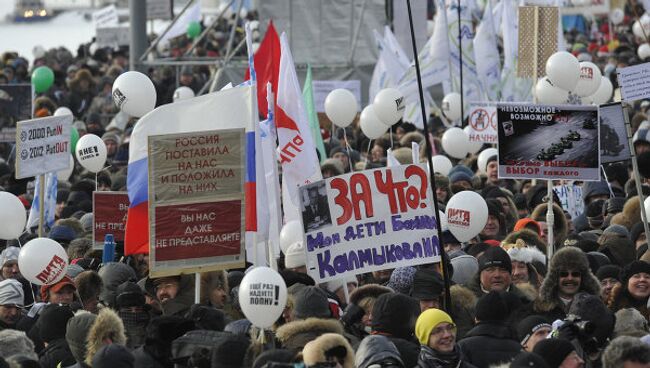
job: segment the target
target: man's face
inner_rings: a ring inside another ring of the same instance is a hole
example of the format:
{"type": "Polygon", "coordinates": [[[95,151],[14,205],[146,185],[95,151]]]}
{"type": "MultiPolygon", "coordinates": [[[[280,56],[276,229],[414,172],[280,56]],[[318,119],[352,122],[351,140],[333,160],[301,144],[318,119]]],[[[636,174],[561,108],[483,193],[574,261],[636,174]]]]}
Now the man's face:
{"type": "Polygon", "coordinates": [[[539,226],[540,224],[541,234],[541,239],[544,243],[548,243],[548,228],[546,222],[540,221],[538,221],[539,226]]]}
{"type": "Polygon", "coordinates": [[[339,160],[343,165],[345,172],[349,167],[349,163],[348,158],[346,154],[342,152],[336,152],[338,153],[334,154],[332,158],[339,160]]]}
{"type": "Polygon", "coordinates": [[[5,279],[14,278],[12,279],[17,279],[20,277],[20,273],[17,260],[11,260],[13,261],[8,261],[3,265],[2,270],[2,277],[5,279]]]}
{"type": "Polygon", "coordinates": [[[456,339],[456,326],[452,324],[446,322],[442,322],[437,325],[432,331],[428,342],[428,346],[434,350],[440,352],[452,352],[454,348],[456,339]]]}
{"type": "Polygon", "coordinates": [[[516,284],[529,282],[529,274],[527,265],[523,262],[516,261],[512,261],[512,282],[516,284]]]}
{"type": "Polygon", "coordinates": [[[420,306],[420,311],[423,312],[429,309],[434,309],[432,308],[438,309],[440,308],[440,304],[438,299],[422,299],[418,301],[420,306]]]}
{"type": "Polygon", "coordinates": [[[503,213],[504,215],[510,213],[511,209],[509,200],[505,197],[497,197],[496,199],[498,200],[501,205],[503,209],[503,213]]]}
{"type": "Polygon", "coordinates": [[[486,169],[487,179],[488,177],[488,182],[493,183],[499,182],[498,181],[498,162],[495,160],[489,162],[486,169]]]}
{"type": "Polygon", "coordinates": [[[118,148],[117,142],[111,139],[107,139],[104,141],[106,148],[108,157],[109,156],[111,156],[115,154],[118,148]]]}
{"type": "Polygon", "coordinates": [[[373,277],[376,281],[378,283],[382,284],[388,282],[392,273],[393,269],[386,269],[388,270],[374,271],[372,273],[373,277]]]}
{"type": "Polygon", "coordinates": [[[158,300],[162,303],[168,300],[175,298],[179,290],[179,284],[177,280],[171,279],[167,279],[162,282],[156,286],[156,296],[158,300]]]}
{"type": "Polygon", "coordinates": [[[0,307],[0,320],[4,323],[9,326],[13,326],[17,323],[20,318],[21,314],[21,309],[16,306],[12,305],[4,305],[0,307]]]}
{"type": "Polygon", "coordinates": [[[536,344],[540,341],[546,338],[551,332],[551,328],[547,327],[541,327],[533,333],[529,338],[524,345],[524,350],[528,352],[532,352],[536,344]]]}
{"type": "Polygon", "coordinates": [[[213,307],[221,309],[222,308],[223,308],[227,300],[227,295],[228,295],[224,289],[220,287],[219,288],[215,288],[211,291],[210,296],[210,301],[213,307]]]}
{"type": "Polygon", "coordinates": [[[74,294],[74,290],[73,286],[69,285],[65,285],[65,286],[55,292],[50,289],[49,296],[49,302],[53,304],[59,304],[70,305],[73,301],[74,294]]]}
{"type": "Polygon", "coordinates": [[[615,286],[620,284],[620,283],[617,279],[613,278],[606,278],[600,281],[601,287],[601,299],[604,301],[608,301],[611,291],[615,286]]]}
{"type": "Polygon", "coordinates": [[[579,291],[581,283],[581,274],[579,271],[571,270],[563,270],[559,272],[559,292],[560,296],[567,298],[571,298],[579,291]]]}
{"type": "Polygon", "coordinates": [[[499,267],[489,267],[480,272],[480,279],[481,285],[485,290],[490,291],[504,291],[510,286],[511,282],[511,275],[506,269],[499,267]]]}
{"type": "Polygon", "coordinates": [[[481,233],[484,237],[490,238],[494,238],[498,235],[500,230],[500,226],[499,221],[497,217],[493,215],[489,215],[488,218],[487,222],[484,228],[481,233]]]}
{"type": "Polygon", "coordinates": [[[446,203],[448,195],[447,190],[443,188],[437,187],[436,190],[436,199],[439,201],[437,202],[446,203]]]}

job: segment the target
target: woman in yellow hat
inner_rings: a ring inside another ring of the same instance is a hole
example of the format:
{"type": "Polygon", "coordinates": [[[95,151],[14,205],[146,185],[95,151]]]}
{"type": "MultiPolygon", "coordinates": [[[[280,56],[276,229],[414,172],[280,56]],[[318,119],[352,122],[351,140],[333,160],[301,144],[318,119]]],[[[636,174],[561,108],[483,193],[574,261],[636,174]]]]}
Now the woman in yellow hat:
{"type": "Polygon", "coordinates": [[[450,316],[442,310],[436,309],[429,309],[420,314],[416,322],[415,333],[421,345],[421,349],[418,359],[418,368],[475,368],[474,366],[464,361],[460,349],[456,343],[456,326],[450,316]]]}

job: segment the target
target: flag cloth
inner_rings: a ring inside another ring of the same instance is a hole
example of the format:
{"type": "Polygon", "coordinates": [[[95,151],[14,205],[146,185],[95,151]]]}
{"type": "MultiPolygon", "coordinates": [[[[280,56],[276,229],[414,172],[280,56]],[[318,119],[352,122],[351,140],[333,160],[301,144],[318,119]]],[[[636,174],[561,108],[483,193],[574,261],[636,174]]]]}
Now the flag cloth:
{"type": "MultiPolygon", "coordinates": [[[[49,229],[54,225],[56,208],[58,179],[56,172],[53,172],[45,174],[44,209],[44,229],[49,229]]],[[[26,229],[29,230],[39,225],[40,211],[40,193],[41,177],[40,175],[36,177],[35,184],[35,193],[30,210],[26,225],[26,229]]]]}
{"type": "Polygon", "coordinates": [[[270,83],[267,83],[267,100],[268,106],[267,119],[260,123],[261,146],[265,172],[264,177],[267,192],[269,215],[269,229],[268,240],[273,250],[273,257],[280,257],[280,240],[279,236],[282,226],[282,215],[281,192],[277,164],[275,125],[274,120],[274,98],[270,83]]]}
{"type": "Polygon", "coordinates": [[[148,193],[148,167],[147,144],[148,136],[157,135],[213,130],[217,127],[221,129],[245,128],[246,132],[255,131],[253,115],[254,107],[252,103],[254,90],[251,86],[242,86],[164,105],[157,108],[140,119],[133,130],[130,141],[127,181],[127,187],[130,203],[127,218],[125,241],[125,255],[144,253],[149,253],[148,193]]]}
{"type": "Polygon", "coordinates": [[[316,110],[313,96],[312,75],[311,65],[308,65],[307,75],[305,81],[303,88],[303,98],[309,122],[309,125],[313,140],[319,153],[321,163],[327,158],[325,148],[320,129],[318,117],[316,110]]]}
{"type": "Polygon", "coordinates": [[[191,22],[201,22],[201,12],[200,1],[196,1],[195,3],[182,14],[174,24],[162,38],[159,42],[164,42],[170,39],[186,34],[188,26],[191,22]]]}
{"type": "MultiPolygon", "coordinates": [[[[254,56],[254,60],[256,75],[256,83],[264,88],[257,88],[257,104],[259,113],[268,111],[267,104],[267,94],[265,86],[270,81],[274,95],[277,96],[278,81],[281,53],[280,41],[277,33],[272,21],[270,21],[265,35],[258,49],[254,56]]],[[[245,76],[246,81],[250,79],[250,71],[247,70],[245,76]]]]}
{"type": "Polygon", "coordinates": [[[485,8],[483,18],[477,29],[473,43],[476,59],[476,67],[479,78],[489,101],[499,101],[499,95],[501,82],[500,77],[501,68],[500,61],[500,57],[497,44],[497,36],[495,30],[491,1],[487,1],[485,8]]]}

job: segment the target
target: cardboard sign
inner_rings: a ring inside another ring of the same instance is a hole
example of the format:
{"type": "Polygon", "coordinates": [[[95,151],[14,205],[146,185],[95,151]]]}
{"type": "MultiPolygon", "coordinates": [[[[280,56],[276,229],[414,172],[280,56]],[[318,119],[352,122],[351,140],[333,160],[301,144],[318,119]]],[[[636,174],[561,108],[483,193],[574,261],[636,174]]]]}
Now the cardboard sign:
{"type": "Polygon", "coordinates": [[[468,134],[470,142],[497,143],[497,129],[496,104],[485,102],[470,102],[470,109],[468,114],[469,122],[468,126],[469,130],[468,134]]]}
{"type": "Polygon", "coordinates": [[[440,258],[440,245],[437,236],[437,223],[429,186],[428,172],[425,164],[398,166],[358,172],[317,181],[299,188],[302,214],[302,223],[305,230],[305,243],[308,273],[317,283],[363,273],[399,267],[438,262],[440,258]]]}
{"type": "Polygon", "coordinates": [[[600,181],[599,138],[599,130],[598,111],[596,106],[563,106],[524,104],[497,104],[498,128],[499,178],[564,179],[569,180],[600,181]]]}
{"type": "Polygon", "coordinates": [[[359,80],[335,81],[337,80],[313,80],[312,82],[314,102],[316,109],[316,111],[321,113],[325,112],[324,103],[328,94],[335,89],[342,88],[347,89],[353,93],[357,101],[357,105],[360,109],[361,105],[361,81],[359,80]]]}
{"type": "Polygon", "coordinates": [[[119,27],[106,27],[98,28],[96,34],[96,43],[98,47],[117,47],[127,45],[129,45],[130,41],[130,32],[129,27],[119,27]]]}
{"type": "Polygon", "coordinates": [[[108,27],[113,27],[119,25],[119,19],[117,11],[115,5],[110,5],[92,13],[92,18],[96,29],[108,27]]]}
{"type": "Polygon", "coordinates": [[[566,184],[564,185],[554,186],[553,189],[560,201],[562,208],[570,214],[573,219],[581,215],[584,211],[584,202],[582,196],[582,187],[578,185],[572,184],[568,185],[566,184]]]}
{"type": "MultiPolygon", "coordinates": [[[[0,128],[15,128],[18,121],[28,120],[32,118],[32,110],[33,92],[31,84],[18,84],[4,85],[0,85],[0,128]]],[[[15,135],[10,140],[12,143],[15,135]]]]}
{"type": "Polygon", "coordinates": [[[650,97],[650,63],[644,63],[642,64],[616,69],[622,100],[629,101],[633,101],[648,98],[650,97]]]}
{"type": "Polygon", "coordinates": [[[149,195],[150,239],[150,273],[156,277],[191,272],[202,272],[221,269],[243,267],[245,258],[244,251],[244,163],[245,155],[244,129],[230,129],[149,137],[149,195]]]}
{"type": "Polygon", "coordinates": [[[115,242],[124,242],[126,222],[129,204],[129,200],[127,192],[103,192],[95,191],[93,194],[93,237],[95,249],[103,249],[105,234],[113,234],[115,242]]]}
{"type": "Polygon", "coordinates": [[[172,18],[172,7],[171,0],[147,0],[147,20],[157,19],[168,20],[172,18]]]}
{"type": "Polygon", "coordinates": [[[599,106],[600,128],[600,155],[602,164],[620,161],[630,160],[631,154],[625,126],[624,113],[621,103],[613,103],[599,106]]]}
{"type": "Polygon", "coordinates": [[[54,116],[18,122],[16,132],[16,179],[31,177],[50,172],[57,172],[69,168],[70,140],[72,116],[54,116]]]}

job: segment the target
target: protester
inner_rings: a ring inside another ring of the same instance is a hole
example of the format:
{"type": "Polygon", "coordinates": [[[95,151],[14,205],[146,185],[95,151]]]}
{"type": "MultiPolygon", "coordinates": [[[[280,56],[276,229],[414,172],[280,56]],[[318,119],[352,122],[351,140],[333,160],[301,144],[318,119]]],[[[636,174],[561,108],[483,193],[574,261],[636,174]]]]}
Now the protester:
{"type": "Polygon", "coordinates": [[[0,282],[0,330],[15,328],[22,316],[21,310],[24,306],[24,297],[22,285],[21,283],[13,279],[7,279],[0,282]]]}
{"type": "Polygon", "coordinates": [[[518,337],[521,345],[525,351],[532,352],[536,344],[540,341],[547,338],[552,331],[552,327],[548,320],[541,316],[537,315],[531,315],[520,321],[517,326],[518,337]]]}
{"type": "Polygon", "coordinates": [[[584,361],[578,354],[574,346],[568,340],[551,338],[540,341],[532,351],[542,357],[551,368],[580,368],[584,366],[584,361]]]}
{"type": "Polygon", "coordinates": [[[417,360],[417,367],[422,368],[434,368],[453,367],[472,368],[474,366],[466,361],[460,348],[456,342],[456,327],[450,316],[443,311],[438,309],[428,309],[419,316],[416,322],[415,329],[415,333],[420,344],[420,351],[417,360]]]}
{"type": "Polygon", "coordinates": [[[621,284],[616,286],[612,289],[608,304],[611,310],[615,312],[622,308],[627,308],[629,307],[637,309],[647,319],[649,315],[647,304],[650,293],[650,264],[644,261],[634,261],[624,267],[620,274],[621,284]]]}

